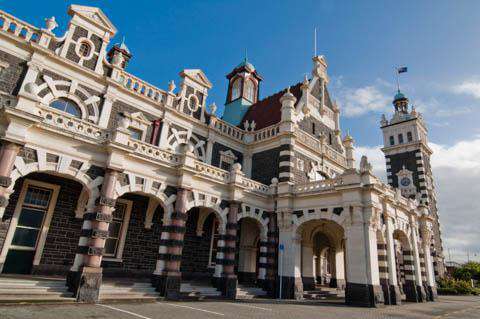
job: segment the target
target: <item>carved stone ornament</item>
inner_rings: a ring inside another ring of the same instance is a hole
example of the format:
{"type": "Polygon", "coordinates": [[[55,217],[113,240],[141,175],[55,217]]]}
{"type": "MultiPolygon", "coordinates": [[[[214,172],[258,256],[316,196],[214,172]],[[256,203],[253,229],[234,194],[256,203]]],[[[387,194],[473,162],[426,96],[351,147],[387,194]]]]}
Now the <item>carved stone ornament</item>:
{"type": "Polygon", "coordinates": [[[100,199],[99,204],[104,206],[115,207],[116,201],[115,199],[106,197],[105,196],[101,196],[100,199]]]}
{"type": "Polygon", "coordinates": [[[4,176],[0,176],[0,186],[7,188],[10,186],[12,181],[10,177],[4,176]]]}
{"type": "Polygon", "coordinates": [[[58,28],[58,23],[56,21],[54,16],[50,17],[52,18],[46,18],[45,21],[46,29],[48,32],[52,32],[57,26],[58,28]]]}
{"type": "Polygon", "coordinates": [[[372,170],[372,166],[368,161],[368,160],[367,156],[363,155],[361,158],[360,167],[360,171],[363,173],[367,172],[371,172],[372,170]]]}

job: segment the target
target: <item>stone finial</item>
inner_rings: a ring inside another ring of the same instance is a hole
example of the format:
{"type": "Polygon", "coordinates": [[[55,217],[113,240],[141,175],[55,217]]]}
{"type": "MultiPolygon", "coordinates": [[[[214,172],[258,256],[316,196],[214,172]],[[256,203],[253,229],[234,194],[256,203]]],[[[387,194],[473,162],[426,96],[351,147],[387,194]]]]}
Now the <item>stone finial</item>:
{"type": "Polygon", "coordinates": [[[53,30],[57,27],[58,27],[58,23],[56,21],[54,16],[45,19],[45,24],[46,28],[45,28],[48,32],[52,33],[53,30]]]}
{"type": "Polygon", "coordinates": [[[278,178],[275,177],[271,179],[271,185],[277,185],[279,181],[278,178]]]}
{"type": "Polygon", "coordinates": [[[173,93],[174,89],[175,91],[176,86],[174,82],[174,80],[171,80],[168,85],[168,91],[169,93],[173,93]]]}
{"type": "Polygon", "coordinates": [[[256,123],[253,119],[251,123],[250,122],[251,131],[254,131],[256,126],[256,123]]]}
{"type": "Polygon", "coordinates": [[[416,117],[418,114],[414,105],[412,105],[411,115],[414,117],[416,117]]]}
{"type": "Polygon", "coordinates": [[[309,82],[307,74],[305,74],[304,81],[302,82],[301,89],[304,90],[308,89],[309,86],[309,82]]]}
{"type": "Polygon", "coordinates": [[[363,155],[361,158],[360,165],[360,171],[363,173],[367,172],[371,172],[372,170],[372,166],[368,161],[368,160],[367,156],[363,155]]]}
{"type": "Polygon", "coordinates": [[[210,103],[209,110],[210,108],[210,113],[211,115],[215,115],[217,108],[216,104],[215,103],[214,101],[211,105],[210,103]]]}
{"type": "Polygon", "coordinates": [[[386,117],[385,114],[382,114],[381,120],[380,122],[382,126],[384,126],[388,125],[388,122],[386,117]]]}
{"type": "Polygon", "coordinates": [[[242,167],[240,163],[234,163],[232,166],[231,171],[238,173],[241,172],[242,167]]]}
{"type": "Polygon", "coordinates": [[[250,125],[249,121],[247,120],[245,120],[243,124],[244,125],[244,129],[247,131],[249,131],[250,125]]]}

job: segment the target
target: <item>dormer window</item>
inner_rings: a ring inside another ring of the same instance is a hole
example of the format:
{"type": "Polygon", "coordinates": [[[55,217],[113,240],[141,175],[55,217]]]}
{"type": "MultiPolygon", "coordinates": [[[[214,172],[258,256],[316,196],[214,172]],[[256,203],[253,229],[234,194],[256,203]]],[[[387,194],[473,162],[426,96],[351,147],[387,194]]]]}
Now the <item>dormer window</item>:
{"type": "Polygon", "coordinates": [[[240,97],[241,87],[241,79],[239,78],[235,80],[232,86],[232,95],[231,100],[234,100],[240,97]]]}
{"type": "Polygon", "coordinates": [[[255,102],[255,87],[254,83],[250,80],[247,80],[245,83],[245,98],[252,102],[255,102]]]}
{"type": "Polygon", "coordinates": [[[81,110],[75,102],[69,99],[65,98],[59,98],[50,103],[49,106],[56,109],[74,116],[74,117],[81,118],[81,110]]]}
{"type": "Polygon", "coordinates": [[[79,48],[79,55],[83,57],[88,57],[90,54],[91,49],[90,45],[86,42],[81,42],[79,48]]]}

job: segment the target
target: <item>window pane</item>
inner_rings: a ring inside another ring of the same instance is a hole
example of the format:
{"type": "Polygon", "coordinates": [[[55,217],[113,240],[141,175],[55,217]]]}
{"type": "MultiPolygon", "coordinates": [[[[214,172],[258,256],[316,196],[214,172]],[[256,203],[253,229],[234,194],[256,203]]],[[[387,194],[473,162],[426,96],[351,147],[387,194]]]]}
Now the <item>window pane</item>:
{"type": "Polygon", "coordinates": [[[23,208],[20,214],[18,222],[18,226],[22,226],[40,228],[42,225],[44,214],[44,212],[42,211],[27,208],[23,208]]]}
{"type": "Polygon", "coordinates": [[[116,250],[116,245],[117,241],[116,239],[108,238],[105,242],[105,246],[104,253],[107,255],[114,255],[116,250]]]}
{"type": "Polygon", "coordinates": [[[126,206],[128,206],[124,203],[117,202],[115,208],[114,212],[113,213],[113,218],[118,220],[123,221],[124,214],[126,210],[126,206]]]}
{"type": "Polygon", "coordinates": [[[118,238],[119,236],[120,231],[122,223],[113,221],[115,222],[111,222],[109,226],[109,237],[113,237],[118,238]]]}
{"type": "Polygon", "coordinates": [[[69,99],[64,98],[60,98],[50,103],[50,107],[57,109],[61,111],[66,112],[76,117],[81,117],[81,113],[80,109],[75,102],[69,99]]]}
{"type": "Polygon", "coordinates": [[[24,201],[24,205],[32,205],[47,208],[50,199],[51,191],[51,190],[35,187],[29,186],[29,187],[26,193],[24,201]]]}
{"type": "Polygon", "coordinates": [[[142,131],[132,128],[128,128],[128,129],[130,133],[130,137],[134,139],[141,140],[142,136],[142,131]]]}
{"type": "Polygon", "coordinates": [[[36,246],[36,242],[38,234],[39,231],[35,229],[29,229],[18,227],[17,227],[15,231],[14,236],[12,242],[13,245],[23,246],[30,247],[34,248],[36,246]]]}

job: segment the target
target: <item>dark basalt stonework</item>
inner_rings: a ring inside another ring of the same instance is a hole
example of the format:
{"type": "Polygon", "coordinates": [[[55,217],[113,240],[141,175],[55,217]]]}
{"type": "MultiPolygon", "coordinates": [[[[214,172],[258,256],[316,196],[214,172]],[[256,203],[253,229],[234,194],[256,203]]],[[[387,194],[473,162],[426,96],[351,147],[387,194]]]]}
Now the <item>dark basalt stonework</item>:
{"type": "Polygon", "coordinates": [[[232,300],[236,299],[238,281],[236,277],[232,277],[234,278],[224,278],[223,288],[222,295],[227,299],[232,299],[232,300]]]}
{"type": "Polygon", "coordinates": [[[302,277],[303,286],[303,290],[314,290],[315,288],[315,281],[313,277],[302,277]]]}
{"type": "Polygon", "coordinates": [[[357,306],[364,307],[378,307],[384,305],[384,300],[382,288],[378,285],[364,284],[360,284],[347,282],[345,296],[345,301],[347,305],[357,306]]]}
{"type": "MultiPolygon", "coordinates": [[[[281,299],[292,299],[301,300],[303,297],[303,283],[301,278],[299,277],[289,277],[283,276],[281,285],[282,285],[281,299]]],[[[277,282],[278,286],[280,285],[280,278],[277,282]]],[[[277,289],[277,293],[278,297],[280,295],[278,290],[277,289]]]]}
{"type": "Polygon", "coordinates": [[[390,299],[390,305],[401,305],[402,301],[400,300],[402,299],[400,289],[398,286],[389,285],[390,299]]]}
{"type": "Polygon", "coordinates": [[[181,276],[167,276],[165,279],[165,288],[164,295],[166,299],[173,300],[179,300],[181,297],[180,290],[181,280],[181,276]]]}
{"type": "Polygon", "coordinates": [[[428,286],[428,284],[425,288],[426,296],[427,301],[436,301],[438,297],[437,290],[437,288],[436,287],[428,286]]]}
{"type": "Polygon", "coordinates": [[[406,301],[411,302],[424,302],[426,299],[426,295],[423,286],[418,286],[412,281],[407,281],[403,286],[403,290],[406,296],[406,301]]]}
{"type": "Polygon", "coordinates": [[[238,282],[242,284],[255,284],[257,281],[257,277],[255,272],[237,272],[238,282]]]}
{"type": "Polygon", "coordinates": [[[339,279],[332,277],[330,280],[329,287],[336,288],[343,290],[347,289],[346,288],[346,280],[344,279],[339,279]]]}
{"type": "Polygon", "coordinates": [[[95,268],[85,267],[78,271],[72,271],[68,273],[67,278],[67,284],[69,291],[73,292],[75,297],[78,302],[90,303],[94,303],[98,301],[99,293],[100,288],[102,283],[102,268],[95,268]]]}

